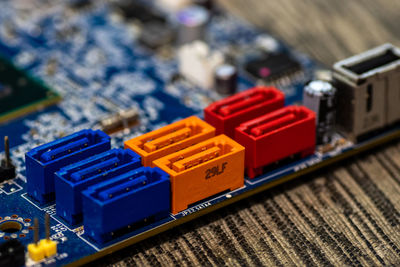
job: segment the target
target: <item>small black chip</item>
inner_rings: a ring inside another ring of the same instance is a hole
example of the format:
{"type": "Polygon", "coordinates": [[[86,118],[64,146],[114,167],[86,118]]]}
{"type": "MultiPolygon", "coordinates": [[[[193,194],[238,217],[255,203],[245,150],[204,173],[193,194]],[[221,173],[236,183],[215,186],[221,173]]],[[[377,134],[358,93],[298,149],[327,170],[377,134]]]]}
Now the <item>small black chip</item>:
{"type": "Polygon", "coordinates": [[[143,24],[147,23],[152,22],[166,23],[166,18],[159,12],[155,10],[149,6],[136,0],[120,0],[115,4],[117,8],[124,17],[125,19],[130,20],[136,20],[143,24]]]}
{"type": "Polygon", "coordinates": [[[55,103],[60,100],[60,96],[39,81],[31,77],[24,72],[15,67],[13,64],[0,57],[0,123],[23,115],[36,110],[55,103]]]}
{"type": "Polygon", "coordinates": [[[87,7],[91,5],[92,3],[92,1],[90,0],[68,0],[67,2],[71,8],[78,9],[86,8],[87,7]]]}
{"type": "Polygon", "coordinates": [[[246,62],[244,68],[249,74],[255,78],[264,80],[265,81],[273,81],[285,76],[287,76],[297,72],[301,70],[302,68],[301,64],[295,59],[289,55],[285,53],[275,53],[273,54],[263,54],[260,56],[246,62]]]}

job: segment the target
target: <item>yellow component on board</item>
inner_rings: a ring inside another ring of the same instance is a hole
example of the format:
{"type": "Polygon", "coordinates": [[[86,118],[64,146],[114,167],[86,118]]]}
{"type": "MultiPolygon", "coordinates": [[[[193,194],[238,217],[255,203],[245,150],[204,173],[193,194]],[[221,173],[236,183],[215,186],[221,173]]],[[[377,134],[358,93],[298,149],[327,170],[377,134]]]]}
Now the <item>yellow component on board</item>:
{"type": "Polygon", "coordinates": [[[39,244],[43,249],[46,257],[50,257],[56,254],[57,252],[57,242],[54,241],[49,239],[42,239],[39,244]]]}
{"type": "Polygon", "coordinates": [[[45,252],[43,246],[39,243],[40,244],[32,243],[30,244],[29,244],[27,248],[28,248],[28,252],[31,259],[35,261],[39,261],[45,258],[45,252]]]}
{"type": "Polygon", "coordinates": [[[40,261],[44,259],[45,257],[49,257],[54,256],[57,252],[57,242],[54,241],[49,239],[43,239],[38,243],[32,243],[28,245],[28,252],[31,259],[35,261],[40,261]]]}

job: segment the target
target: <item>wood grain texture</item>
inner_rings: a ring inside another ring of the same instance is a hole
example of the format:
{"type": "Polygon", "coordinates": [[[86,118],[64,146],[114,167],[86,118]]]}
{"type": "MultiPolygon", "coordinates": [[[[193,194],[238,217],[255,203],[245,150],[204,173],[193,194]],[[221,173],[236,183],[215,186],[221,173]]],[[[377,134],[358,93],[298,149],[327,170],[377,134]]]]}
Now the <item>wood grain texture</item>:
{"type": "Polygon", "coordinates": [[[284,40],[292,46],[308,54],[329,66],[336,61],[366,50],[386,42],[390,42],[396,45],[400,45],[400,1],[393,0],[268,0],[220,0],[221,4],[228,10],[265,29],[284,40]]]}

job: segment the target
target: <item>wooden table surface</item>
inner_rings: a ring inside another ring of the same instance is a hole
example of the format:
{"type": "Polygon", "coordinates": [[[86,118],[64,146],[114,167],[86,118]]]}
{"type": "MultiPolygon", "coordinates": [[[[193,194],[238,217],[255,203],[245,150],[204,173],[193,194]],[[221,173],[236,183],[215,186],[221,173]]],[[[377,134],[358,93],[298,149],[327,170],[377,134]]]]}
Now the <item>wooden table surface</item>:
{"type": "MultiPolygon", "coordinates": [[[[215,265],[242,266],[282,266],[305,265],[310,266],[379,265],[400,266],[400,142],[395,142],[316,173],[288,183],[235,204],[121,251],[98,261],[94,265],[114,265],[118,266],[143,265],[168,265],[203,266],[215,265]]],[[[396,0],[243,0],[221,0],[222,5],[233,12],[264,28],[297,49],[330,66],[336,61],[386,42],[400,46],[400,1],[396,0]]]]}
{"type": "Polygon", "coordinates": [[[273,33],[294,47],[308,54],[329,66],[336,61],[366,50],[386,42],[390,42],[396,45],[400,45],[400,0],[333,0],[329,1],[325,0],[220,0],[222,5],[235,14],[273,33]]]}

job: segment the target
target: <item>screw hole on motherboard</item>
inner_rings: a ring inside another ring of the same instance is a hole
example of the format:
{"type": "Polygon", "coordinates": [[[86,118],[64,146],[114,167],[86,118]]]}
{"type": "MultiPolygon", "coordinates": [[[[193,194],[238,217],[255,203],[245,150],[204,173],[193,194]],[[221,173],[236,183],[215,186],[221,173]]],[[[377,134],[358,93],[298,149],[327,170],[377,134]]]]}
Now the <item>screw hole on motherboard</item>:
{"type": "Polygon", "coordinates": [[[22,229],[22,225],[18,222],[14,221],[7,221],[0,224],[0,231],[7,233],[14,233],[20,231],[22,229]]]}

